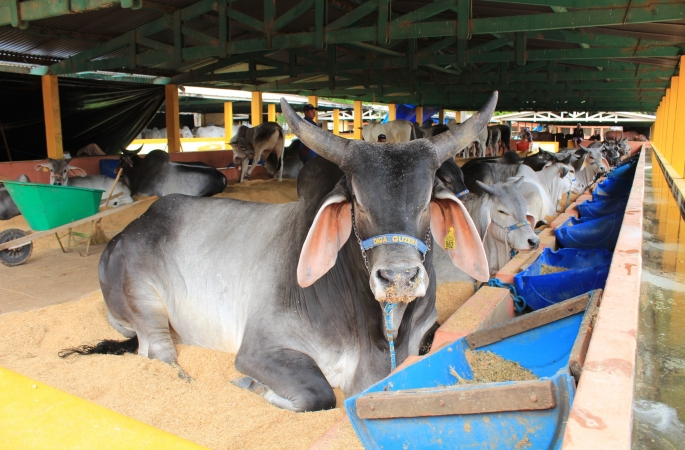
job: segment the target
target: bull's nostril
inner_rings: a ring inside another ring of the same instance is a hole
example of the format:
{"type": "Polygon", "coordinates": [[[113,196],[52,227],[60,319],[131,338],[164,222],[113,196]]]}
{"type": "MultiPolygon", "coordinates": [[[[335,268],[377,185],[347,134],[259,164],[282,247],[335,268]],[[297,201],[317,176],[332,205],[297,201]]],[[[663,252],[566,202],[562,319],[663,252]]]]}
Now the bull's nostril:
{"type": "Polygon", "coordinates": [[[416,267],[411,269],[405,270],[406,275],[407,273],[407,279],[408,277],[411,282],[415,282],[418,280],[416,280],[419,274],[419,270],[418,267],[416,267]]]}
{"type": "Polygon", "coordinates": [[[534,238],[536,239],[528,239],[528,242],[531,249],[537,249],[539,245],[540,242],[539,238],[534,238]]]}
{"type": "Polygon", "coordinates": [[[377,277],[381,280],[385,282],[392,282],[394,278],[395,274],[394,270],[380,269],[377,272],[377,277]]]}

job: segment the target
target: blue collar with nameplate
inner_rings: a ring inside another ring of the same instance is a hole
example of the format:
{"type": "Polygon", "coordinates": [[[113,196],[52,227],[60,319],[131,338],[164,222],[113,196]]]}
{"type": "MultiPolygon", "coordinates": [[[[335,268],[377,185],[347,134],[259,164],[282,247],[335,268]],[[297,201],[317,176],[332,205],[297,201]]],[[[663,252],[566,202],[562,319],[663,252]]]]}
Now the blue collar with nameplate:
{"type": "Polygon", "coordinates": [[[521,223],[517,223],[508,227],[505,227],[508,231],[512,231],[522,227],[530,225],[529,222],[519,222],[521,223]]]}
{"type": "Polygon", "coordinates": [[[379,245],[392,244],[398,244],[407,245],[415,248],[423,254],[425,254],[427,250],[427,245],[419,239],[403,234],[384,234],[367,239],[362,241],[361,245],[364,250],[368,250],[379,245]]]}
{"type": "Polygon", "coordinates": [[[469,193],[469,190],[467,189],[465,190],[460,192],[456,194],[456,197],[459,198],[469,193]]]}

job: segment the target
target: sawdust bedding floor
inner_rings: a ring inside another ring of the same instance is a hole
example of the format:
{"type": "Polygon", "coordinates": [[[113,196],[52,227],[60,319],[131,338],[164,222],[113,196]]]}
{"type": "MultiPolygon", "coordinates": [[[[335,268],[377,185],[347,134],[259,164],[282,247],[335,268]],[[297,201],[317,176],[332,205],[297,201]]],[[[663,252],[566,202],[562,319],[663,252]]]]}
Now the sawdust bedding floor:
{"type": "MultiPolygon", "coordinates": [[[[0,365],[173,434],[213,449],[307,448],[346,415],[342,406],[344,395],[337,389],[338,406],[333,410],[313,413],[295,413],[274,407],[257,395],[233,386],[230,381],[240,376],[234,365],[234,354],[178,344],[179,364],[195,379],[189,383],[178,378],[176,370],[164,363],[132,354],[120,356],[94,355],[63,360],[56,355],[62,349],[106,339],[123,339],[107,322],[105,305],[99,290],[78,300],[29,311],[19,311],[0,315],[0,328],[4,331],[0,343],[0,365]]],[[[219,196],[272,203],[283,203],[297,200],[295,181],[254,180],[244,184],[228,186],[219,196]]],[[[438,290],[438,308],[441,317],[449,317],[473,292],[473,288],[462,283],[453,283],[438,290]]],[[[147,210],[151,202],[103,219],[103,229],[111,237],[147,210]]],[[[334,448],[363,448],[348,423],[342,426],[334,448]]],[[[35,242],[32,258],[61,251],[55,239],[45,238],[35,242]]],[[[3,228],[29,229],[23,216],[3,222],[3,228]]],[[[10,270],[31,270],[30,266],[20,266],[10,270]]],[[[98,276],[95,272],[84,276],[98,276]]]]}
{"type": "MultiPolygon", "coordinates": [[[[262,397],[232,385],[230,381],[241,376],[234,366],[235,355],[193,346],[177,345],[179,364],[195,379],[189,383],[178,378],[176,370],[162,362],[131,354],[121,356],[103,355],[82,356],[65,360],[56,356],[60,350],[105,339],[124,339],[107,323],[107,313],[101,291],[96,291],[78,300],[29,311],[7,313],[0,316],[0,327],[3,331],[3,338],[0,342],[0,365],[168,432],[213,449],[286,449],[308,448],[346,414],[343,408],[344,394],[336,389],[337,407],[328,411],[309,413],[295,413],[277,408],[267,403],[262,397]]],[[[335,448],[362,448],[350,425],[344,425],[335,442],[335,448]]],[[[455,307],[451,297],[446,307],[450,310],[455,307]]]]}
{"type": "Polygon", "coordinates": [[[79,300],[31,311],[10,313],[0,316],[0,327],[3,331],[3,338],[0,342],[0,365],[168,432],[213,449],[290,449],[307,448],[344,415],[341,392],[336,393],[339,405],[333,410],[311,413],[296,413],[276,408],[257,395],[234,386],[229,381],[242,375],[234,367],[234,354],[177,344],[179,363],[195,380],[189,383],[178,378],[176,370],[167,364],[132,354],[120,356],[102,355],[83,356],[67,360],[59,358],[57,354],[62,349],[105,339],[123,339],[107,322],[105,305],[99,290],[79,300]]]}

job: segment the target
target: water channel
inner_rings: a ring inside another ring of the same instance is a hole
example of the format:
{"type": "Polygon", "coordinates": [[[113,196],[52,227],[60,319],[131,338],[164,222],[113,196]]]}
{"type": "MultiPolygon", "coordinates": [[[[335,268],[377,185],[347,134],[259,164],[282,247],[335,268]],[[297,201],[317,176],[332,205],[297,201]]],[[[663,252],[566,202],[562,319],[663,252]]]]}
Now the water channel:
{"type": "Polygon", "coordinates": [[[670,190],[663,172],[651,150],[646,151],[643,238],[643,269],[642,273],[637,367],[634,406],[633,449],[685,449],[685,220],[670,190]]]}

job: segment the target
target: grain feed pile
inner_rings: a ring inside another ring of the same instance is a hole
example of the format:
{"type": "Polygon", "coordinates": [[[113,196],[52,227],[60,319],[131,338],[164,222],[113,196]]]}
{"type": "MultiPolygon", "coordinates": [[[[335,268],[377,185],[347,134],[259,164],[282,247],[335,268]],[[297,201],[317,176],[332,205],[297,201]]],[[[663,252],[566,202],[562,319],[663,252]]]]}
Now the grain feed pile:
{"type": "Polygon", "coordinates": [[[3,338],[0,342],[0,365],[184,438],[215,449],[248,449],[307,448],[345,414],[343,409],[311,413],[295,413],[277,408],[267,403],[262,397],[232,385],[229,381],[242,375],[234,368],[234,355],[190,346],[178,345],[179,363],[195,380],[190,383],[178,378],[176,370],[162,362],[131,354],[121,356],[101,355],[84,356],[68,360],[60,359],[56,353],[62,349],[100,340],[123,338],[108,324],[102,294],[98,291],[78,301],[20,313],[10,313],[0,316],[0,327],[3,331],[3,338]]]}
{"type": "Polygon", "coordinates": [[[475,292],[474,283],[466,281],[456,282],[445,283],[437,286],[436,301],[436,305],[438,312],[438,323],[442,324],[470,298],[475,292]]]}
{"type": "Polygon", "coordinates": [[[514,381],[519,381],[538,380],[537,376],[527,369],[523,368],[519,363],[505,359],[489,351],[475,351],[470,349],[465,351],[465,356],[473,375],[473,379],[469,380],[462,378],[456,371],[454,367],[450,366],[450,374],[456,378],[458,384],[471,384],[492,383],[514,381]]]}
{"type": "Polygon", "coordinates": [[[558,266],[554,266],[545,264],[541,264],[540,269],[540,275],[542,275],[558,273],[566,271],[571,269],[558,266]]]}

